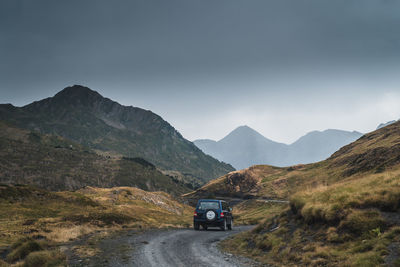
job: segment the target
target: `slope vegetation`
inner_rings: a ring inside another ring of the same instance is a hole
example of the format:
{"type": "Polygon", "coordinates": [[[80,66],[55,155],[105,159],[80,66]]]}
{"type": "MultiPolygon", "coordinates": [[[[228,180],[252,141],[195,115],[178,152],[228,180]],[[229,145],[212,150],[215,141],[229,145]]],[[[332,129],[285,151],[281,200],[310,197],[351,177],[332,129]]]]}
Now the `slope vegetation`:
{"type": "Polygon", "coordinates": [[[20,108],[8,104],[0,106],[0,119],[8,121],[22,128],[48,134],[55,134],[77,142],[96,150],[109,151],[131,158],[140,157],[165,170],[178,171],[194,183],[203,183],[233,170],[231,166],[223,163],[205,154],[192,143],[187,140],[167,122],[157,115],[149,111],[134,107],[123,106],[86,87],[76,85],[64,89],[52,97],[37,101],[20,108]]]}
{"type": "Polygon", "coordinates": [[[187,196],[199,196],[205,192],[225,195],[240,194],[248,194],[260,197],[272,197],[289,198],[291,207],[283,210],[280,214],[261,223],[252,231],[226,241],[224,245],[227,250],[239,252],[248,256],[252,256],[265,263],[270,263],[280,266],[294,265],[307,266],[376,266],[383,265],[396,266],[400,264],[400,215],[400,121],[366,135],[339,150],[326,160],[319,163],[282,168],[267,166],[255,166],[245,170],[231,173],[207,185],[187,196]]]}
{"type": "Polygon", "coordinates": [[[172,178],[161,173],[151,164],[141,158],[112,158],[108,156],[101,156],[79,144],[54,135],[44,135],[15,127],[0,121],[0,182],[11,184],[32,184],[50,190],[75,190],[87,186],[105,187],[122,186],[134,186],[145,190],[154,191],[162,190],[175,195],[188,191],[188,187],[172,178]]]}

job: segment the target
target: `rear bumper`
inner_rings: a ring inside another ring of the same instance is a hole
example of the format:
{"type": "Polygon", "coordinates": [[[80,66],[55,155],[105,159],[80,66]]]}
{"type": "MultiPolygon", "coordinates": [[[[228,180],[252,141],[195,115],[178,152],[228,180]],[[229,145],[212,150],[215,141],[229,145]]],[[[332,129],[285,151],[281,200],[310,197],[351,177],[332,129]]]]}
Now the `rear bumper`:
{"type": "Polygon", "coordinates": [[[194,223],[198,223],[202,225],[212,226],[217,227],[223,226],[224,220],[223,218],[219,219],[218,219],[211,221],[204,219],[193,219],[194,223]]]}

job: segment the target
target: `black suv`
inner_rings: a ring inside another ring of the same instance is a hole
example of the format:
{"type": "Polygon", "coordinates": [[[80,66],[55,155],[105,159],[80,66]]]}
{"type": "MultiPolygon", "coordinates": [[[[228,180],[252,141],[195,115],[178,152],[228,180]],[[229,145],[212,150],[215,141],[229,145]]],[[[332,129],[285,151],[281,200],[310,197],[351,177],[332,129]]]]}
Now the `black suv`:
{"type": "Polygon", "coordinates": [[[227,229],[232,230],[233,223],[232,208],[230,208],[227,202],[221,200],[205,199],[200,199],[197,204],[196,209],[194,213],[194,229],[199,230],[201,225],[203,229],[207,230],[208,227],[219,227],[224,231],[227,229]]]}

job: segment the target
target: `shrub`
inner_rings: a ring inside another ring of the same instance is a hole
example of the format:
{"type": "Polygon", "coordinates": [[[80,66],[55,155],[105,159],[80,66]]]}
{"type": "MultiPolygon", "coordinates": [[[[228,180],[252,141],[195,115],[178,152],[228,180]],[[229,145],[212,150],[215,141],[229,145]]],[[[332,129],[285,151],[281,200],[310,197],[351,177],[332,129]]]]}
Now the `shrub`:
{"type": "Polygon", "coordinates": [[[78,214],[76,215],[71,215],[64,217],[65,222],[66,221],[70,221],[82,224],[85,223],[93,223],[97,221],[99,221],[107,225],[128,223],[133,221],[137,221],[135,219],[129,216],[120,213],[114,212],[110,212],[108,213],[91,213],[87,215],[78,214]]]}
{"type": "Polygon", "coordinates": [[[292,211],[294,214],[298,214],[304,206],[305,204],[305,200],[299,196],[295,196],[290,199],[290,207],[292,211]]]}
{"type": "Polygon", "coordinates": [[[373,252],[369,252],[367,253],[359,254],[354,256],[353,261],[353,266],[366,267],[371,267],[380,266],[385,261],[380,256],[373,252]]]}
{"type": "Polygon", "coordinates": [[[378,211],[374,210],[354,210],[339,224],[339,229],[347,231],[355,235],[371,235],[371,230],[379,228],[380,229],[384,229],[386,226],[385,222],[378,211]]]}
{"type": "Polygon", "coordinates": [[[53,266],[57,266],[64,265],[65,263],[65,256],[57,252],[53,251],[36,251],[38,252],[33,252],[28,255],[25,260],[23,267],[40,267],[53,266]]]}
{"type": "Polygon", "coordinates": [[[42,247],[35,241],[31,240],[27,240],[27,241],[15,247],[7,256],[7,261],[12,262],[23,259],[30,253],[36,251],[42,250],[42,247]]]}

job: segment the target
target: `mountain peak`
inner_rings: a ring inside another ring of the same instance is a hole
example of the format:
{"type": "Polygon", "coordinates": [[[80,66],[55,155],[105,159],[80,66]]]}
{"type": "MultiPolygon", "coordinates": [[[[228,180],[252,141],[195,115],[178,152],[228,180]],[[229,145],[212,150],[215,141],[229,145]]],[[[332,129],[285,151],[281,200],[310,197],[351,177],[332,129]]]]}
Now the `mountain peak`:
{"type": "Polygon", "coordinates": [[[90,88],[80,85],[74,85],[65,88],[59,92],[52,98],[54,102],[61,103],[71,105],[76,106],[74,105],[85,106],[91,106],[95,103],[106,99],[96,91],[90,89],[90,88]]]}
{"type": "Polygon", "coordinates": [[[260,134],[257,131],[246,125],[241,125],[243,126],[240,126],[234,129],[230,134],[236,133],[249,134],[260,134]]]}
{"type": "Polygon", "coordinates": [[[244,125],[236,128],[232,131],[225,137],[220,141],[225,140],[233,138],[248,138],[261,137],[266,138],[259,133],[253,129],[246,125],[244,125]]]}
{"type": "Polygon", "coordinates": [[[53,97],[57,98],[62,97],[74,98],[79,97],[79,98],[86,97],[102,97],[98,92],[91,89],[85,86],[79,85],[74,85],[65,88],[59,92],[53,97]]]}
{"type": "Polygon", "coordinates": [[[249,130],[256,131],[250,127],[246,125],[242,125],[238,127],[233,131],[238,130],[249,130]]]}

